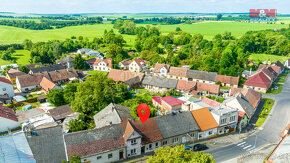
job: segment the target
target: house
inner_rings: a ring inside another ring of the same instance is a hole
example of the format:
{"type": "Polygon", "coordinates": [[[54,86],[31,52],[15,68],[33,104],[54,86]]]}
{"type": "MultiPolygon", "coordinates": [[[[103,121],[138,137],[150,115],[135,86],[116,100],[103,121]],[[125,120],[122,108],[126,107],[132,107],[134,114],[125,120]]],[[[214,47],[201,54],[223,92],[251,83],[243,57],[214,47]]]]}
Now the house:
{"type": "Polygon", "coordinates": [[[155,66],[153,71],[154,75],[159,76],[165,76],[166,78],[168,71],[169,73],[170,67],[170,65],[166,64],[161,64],[157,63],[155,66]]]}
{"type": "Polygon", "coordinates": [[[233,97],[224,101],[223,104],[225,104],[225,105],[241,111],[246,113],[246,115],[248,118],[249,120],[252,117],[255,111],[253,107],[242,93],[239,93],[237,94],[233,97]]]}
{"type": "Polygon", "coordinates": [[[289,69],[290,67],[290,59],[287,59],[285,62],[284,66],[289,69]]]}
{"type": "Polygon", "coordinates": [[[223,75],[217,75],[216,78],[216,82],[220,82],[222,86],[228,87],[232,87],[237,88],[238,86],[239,81],[239,77],[235,77],[223,75]]]}
{"type": "Polygon", "coordinates": [[[38,62],[38,63],[26,65],[26,67],[30,70],[36,67],[43,67],[43,64],[40,62],[38,62]]]}
{"type": "Polygon", "coordinates": [[[215,119],[212,115],[208,108],[201,108],[203,109],[199,109],[191,111],[192,115],[194,118],[197,124],[200,129],[198,133],[198,139],[203,139],[217,135],[217,129],[219,126],[215,119]]]}
{"type": "Polygon", "coordinates": [[[126,84],[128,88],[132,88],[139,87],[141,84],[142,79],[143,81],[144,74],[142,73],[133,72],[121,70],[113,69],[112,68],[107,77],[112,79],[117,82],[122,82],[126,84]]]}
{"type": "Polygon", "coordinates": [[[16,116],[19,122],[27,122],[30,120],[28,119],[33,119],[35,117],[39,117],[45,113],[41,110],[37,108],[33,108],[35,109],[31,109],[26,111],[20,110],[16,110],[16,116]]]}
{"type": "MultiPolygon", "coordinates": [[[[156,118],[154,117],[150,118],[143,124],[141,121],[133,121],[132,124],[133,125],[135,130],[141,135],[141,154],[152,152],[160,147],[161,147],[161,142],[163,139],[162,135],[156,121],[156,118]]],[[[126,152],[132,156],[132,153],[134,153],[134,148],[132,151],[132,149],[126,152]],[[129,152],[131,153],[128,153],[129,152]]],[[[131,145],[131,141],[129,144],[130,145],[131,145]]],[[[126,128],[127,130],[129,129],[127,128],[126,128]]],[[[128,146],[128,144],[126,145],[128,146]]]]}
{"type": "Polygon", "coordinates": [[[94,70],[99,71],[101,71],[110,72],[110,71],[112,67],[112,59],[110,58],[106,59],[97,59],[94,64],[94,70]]]}
{"type": "Polygon", "coordinates": [[[166,96],[161,98],[154,96],[154,98],[152,98],[154,101],[156,107],[160,107],[161,112],[164,114],[170,114],[174,112],[178,112],[182,108],[182,104],[186,102],[184,101],[183,101],[171,96],[166,96]],[[160,98],[160,102],[159,100],[160,98]]]}
{"type": "Polygon", "coordinates": [[[36,163],[36,161],[29,145],[25,136],[23,132],[17,132],[12,134],[4,136],[0,136],[1,152],[1,162],[6,163],[19,163],[23,162],[28,163],[36,163]]]}
{"type": "Polygon", "coordinates": [[[12,98],[15,94],[14,93],[14,88],[10,80],[9,80],[4,77],[0,77],[0,93],[1,97],[3,95],[10,97],[8,98],[12,98]]]}
{"type": "Polygon", "coordinates": [[[80,54],[87,54],[91,51],[94,51],[92,49],[85,48],[77,50],[77,53],[80,54]]]}
{"type": "Polygon", "coordinates": [[[288,124],[285,129],[284,129],[280,135],[281,139],[274,149],[266,158],[265,161],[265,163],[278,163],[289,162],[290,158],[290,153],[289,149],[290,141],[290,124],[288,124]]]}
{"type": "Polygon", "coordinates": [[[93,68],[93,66],[95,62],[97,59],[95,58],[91,58],[87,60],[87,62],[90,66],[90,68],[93,68]]]}
{"type": "Polygon", "coordinates": [[[250,70],[251,71],[245,70],[242,72],[242,77],[246,78],[247,79],[254,73],[250,70]]]}
{"type": "Polygon", "coordinates": [[[211,72],[195,70],[188,70],[186,74],[186,79],[189,81],[194,81],[198,82],[203,83],[215,84],[216,80],[217,73],[215,72],[211,72]]]}
{"type": "Polygon", "coordinates": [[[250,76],[250,77],[255,75],[256,74],[261,72],[265,74],[272,82],[274,82],[278,76],[278,74],[269,66],[263,65],[261,63],[257,71],[250,76]]]}
{"type": "Polygon", "coordinates": [[[68,105],[64,105],[57,107],[53,109],[51,109],[48,111],[50,115],[54,118],[55,121],[62,121],[67,117],[73,114],[73,112],[70,106],[68,105]]]}
{"type": "Polygon", "coordinates": [[[157,95],[156,95],[152,97],[152,100],[153,106],[160,108],[161,108],[161,97],[157,95]]]}
{"type": "Polygon", "coordinates": [[[175,88],[176,88],[177,82],[177,80],[173,79],[171,79],[160,77],[145,75],[145,76],[142,81],[142,87],[143,87],[147,90],[151,92],[160,93],[166,93],[166,91],[171,90],[175,88]]]}
{"type": "Polygon", "coordinates": [[[282,72],[284,71],[285,67],[280,61],[277,61],[275,62],[271,65],[278,66],[280,67],[282,72]]]}
{"type": "Polygon", "coordinates": [[[53,65],[49,65],[41,67],[38,67],[30,69],[29,75],[30,74],[40,73],[45,72],[49,72],[58,70],[65,69],[65,67],[59,64],[55,64],[53,65]]]}
{"type": "Polygon", "coordinates": [[[192,95],[205,94],[212,94],[219,95],[220,90],[220,86],[219,85],[204,83],[197,82],[196,87],[196,89],[189,93],[192,95]]]}
{"type": "Polygon", "coordinates": [[[131,119],[135,119],[131,116],[130,110],[131,111],[129,107],[127,107],[111,103],[95,115],[94,114],[95,128],[99,128],[110,125],[114,124],[118,124],[123,122],[129,118],[131,119]]]}
{"type": "Polygon", "coordinates": [[[121,69],[125,70],[129,69],[129,66],[132,61],[130,60],[126,60],[119,62],[118,67],[123,68],[121,69]]]}
{"type": "Polygon", "coordinates": [[[243,88],[241,92],[248,101],[253,107],[255,109],[257,108],[260,103],[260,102],[262,98],[262,94],[250,88],[249,89],[245,88],[243,88]]]}
{"type": "Polygon", "coordinates": [[[20,127],[20,122],[19,124],[18,119],[16,115],[12,109],[4,106],[2,105],[0,105],[0,132],[7,131],[11,129],[13,129],[19,127],[20,127]]]}
{"type": "Polygon", "coordinates": [[[254,61],[253,63],[253,61],[249,59],[248,62],[248,66],[251,66],[256,65],[254,61]]]}
{"type": "Polygon", "coordinates": [[[244,84],[244,88],[251,88],[258,92],[264,93],[268,92],[267,91],[270,87],[272,83],[271,79],[270,79],[262,72],[260,72],[258,73],[253,76],[252,76],[248,79],[247,80],[244,84]]]}
{"type": "Polygon", "coordinates": [[[134,60],[129,64],[129,71],[136,72],[140,72],[146,69],[147,67],[146,63],[142,58],[138,58],[134,60]]]}
{"type": "Polygon", "coordinates": [[[269,66],[272,68],[270,69],[273,69],[278,76],[282,73],[281,68],[281,67],[273,65],[269,66]]]}
{"type": "Polygon", "coordinates": [[[190,111],[185,111],[187,112],[179,112],[175,114],[171,114],[162,116],[155,117],[155,119],[161,134],[162,134],[163,139],[161,142],[161,146],[171,146],[188,143],[190,142],[192,143],[198,139],[198,132],[200,129],[196,121],[192,116],[190,111]]]}
{"type": "Polygon", "coordinates": [[[62,65],[66,68],[73,68],[74,67],[74,63],[73,62],[74,60],[75,59],[69,56],[67,57],[66,57],[60,60],[57,60],[57,63],[62,65]]]}
{"type": "Polygon", "coordinates": [[[211,110],[211,112],[216,121],[219,125],[218,130],[218,135],[228,133],[234,131],[235,131],[236,128],[238,123],[239,111],[231,108],[224,105],[220,105],[220,106],[215,108],[211,110]]]}
{"type": "Polygon", "coordinates": [[[187,92],[195,89],[196,87],[196,83],[197,85],[196,81],[179,80],[178,80],[177,86],[176,89],[182,92],[187,92]]]}
{"type": "Polygon", "coordinates": [[[66,153],[66,148],[64,142],[62,130],[61,126],[52,126],[54,127],[49,127],[25,132],[26,138],[29,145],[33,154],[33,158],[38,162],[49,162],[53,163],[62,162],[62,160],[67,160],[66,153]]]}
{"type": "MultiPolygon", "coordinates": [[[[78,155],[81,159],[81,163],[82,162],[105,163],[114,162],[124,159],[127,155],[126,145],[124,141],[123,133],[121,124],[112,124],[114,125],[107,126],[100,128],[89,130],[71,133],[65,134],[64,137],[65,145],[67,153],[67,159],[74,155],[78,155]]],[[[126,137],[132,135],[129,133],[126,137]]]]}
{"type": "Polygon", "coordinates": [[[19,68],[18,64],[10,64],[8,65],[3,65],[0,67],[2,71],[3,70],[7,67],[9,66],[13,68],[14,69],[18,69],[19,68]]]}
{"type": "Polygon", "coordinates": [[[16,77],[18,76],[25,75],[27,74],[23,72],[15,69],[10,69],[6,74],[6,78],[11,81],[12,84],[16,84],[16,77]]]}
{"type": "Polygon", "coordinates": [[[187,68],[177,67],[170,67],[169,73],[167,75],[168,78],[175,79],[179,79],[186,80],[187,74],[188,69],[187,68]]]}
{"type": "Polygon", "coordinates": [[[97,59],[104,59],[104,54],[98,51],[92,51],[94,50],[90,51],[87,53],[90,57],[92,56],[96,56],[97,59]]]}
{"type": "MultiPolygon", "coordinates": [[[[43,77],[47,78],[50,81],[58,85],[61,85],[77,78],[79,76],[78,75],[74,68],[70,68],[68,69],[63,69],[47,72],[38,73],[30,74],[19,76],[16,79],[16,85],[18,90],[22,92],[27,92],[33,89],[37,88],[41,88],[40,84],[43,79],[43,77]]],[[[45,89],[49,89],[53,88],[53,87],[46,85],[45,89]]]]}
{"type": "Polygon", "coordinates": [[[41,86],[42,90],[46,93],[48,93],[50,90],[55,89],[61,90],[62,89],[61,87],[57,85],[53,82],[49,80],[45,77],[43,77],[39,85],[41,86]]]}
{"type": "Polygon", "coordinates": [[[124,127],[123,128],[123,138],[126,145],[126,151],[128,159],[130,157],[131,157],[142,154],[141,153],[141,150],[142,136],[135,126],[133,125],[131,121],[128,120],[125,124],[127,125],[124,127]]]}

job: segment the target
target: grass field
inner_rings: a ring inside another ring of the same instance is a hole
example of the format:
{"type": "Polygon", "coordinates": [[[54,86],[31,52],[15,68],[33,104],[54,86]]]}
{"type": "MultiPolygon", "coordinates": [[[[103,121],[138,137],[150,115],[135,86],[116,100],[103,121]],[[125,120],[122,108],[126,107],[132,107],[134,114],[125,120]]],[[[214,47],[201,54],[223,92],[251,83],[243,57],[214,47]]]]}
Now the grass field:
{"type": "Polygon", "coordinates": [[[281,62],[285,62],[286,60],[290,58],[290,57],[285,56],[281,56],[266,54],[254,54],[250,55],[249,59],[253,60],[254,62],[258,62],[259,60],[263,62],[264,61],[269,61],[274,62],[278,60],[281,62]]]}
{"type": "MultiPolygon", "coordinates": [[[[31,30],[13,27],[5,26],[0,26],[0,44],[18,43],[22,43],[24,39],[29,39],[35,42],[37,41],[56,40],[62,40],[66,38],[70,38],[72,36],[82,36],[87,37],[90,39],[102,36],[105,29],[109,30],[113,28],[113,24],[104,23],[106,24],[87,25],[67,27],[59,29],[45,30],[31,30]]],[[[255,30],[272,29],[277,28],[288,27],[288,24],[272,24],[256,23],[234,22],[202,22],[200,23],[190,24],[168,25],[158,25],[163,33],[167,33],[176,29],[176,27],[180,27],[184,31],[194,34],[199,33],[203,34],[206,39],[211,39],[217,34],[222,33],[226,31],[231,31],[233,36],[239,37],[246,32],[250,30],[255,30]]],[[[122,35],[128,44],[132,44],[135,40],[135,36],[131,35],[122,35]]],[[[138,24],[138,26],[144,25],[146,24],[138,24]]]]}
{"type": "Polygon", "coordinates": [[[260,114],[258,119],[255,125],[255,126],[259,127],[262,126],[262,125],[265,121],[267,118],[267,117],[269,114],[273,106],[275,101],[273,99],[263,98],[263,99],[265,102],[263,109],[260,114]]]}
{"type": "MultiPolygon", "coordinates": [[[[14,58],[16,58],[16,63],[19,65],[24,65],[29,64],[30,56],[30,52],[26,50],[16,50],[16,52],[11,56],[14,58]]],[[[14,62],[8,61],[7,61],[0,59],[0,65],[4,65],[11,64],[14,62]]]]}

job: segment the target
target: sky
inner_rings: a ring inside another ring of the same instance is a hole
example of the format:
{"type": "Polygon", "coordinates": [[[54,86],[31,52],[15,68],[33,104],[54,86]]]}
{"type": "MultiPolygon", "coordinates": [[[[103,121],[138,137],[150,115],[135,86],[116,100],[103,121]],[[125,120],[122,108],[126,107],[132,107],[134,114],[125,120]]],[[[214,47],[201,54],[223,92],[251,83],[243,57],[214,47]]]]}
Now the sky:
{"type": "Polygon", "coordinates": [[[251,9],[277,9],[277,13],[290,14],[290,0],[0,0],[0,12],[30,13],[49,14],[60,14],[83,13],[236,13],[247,12],[251,9]]]}

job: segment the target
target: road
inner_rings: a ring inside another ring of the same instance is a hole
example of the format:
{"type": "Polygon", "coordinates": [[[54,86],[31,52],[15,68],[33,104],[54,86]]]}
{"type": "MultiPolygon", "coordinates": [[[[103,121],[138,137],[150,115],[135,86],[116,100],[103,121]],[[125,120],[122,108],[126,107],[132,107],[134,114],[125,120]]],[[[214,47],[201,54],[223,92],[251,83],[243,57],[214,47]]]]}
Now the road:
{"type": "Polygon", "coordinates": [[[286,126],[286,125],[290,123],[290,75],[288,75],[285,83],[283,89],[280,94],[274,95],[263,95],[263,97],[275,99],[275,103],[267,119],[261,127],[253,134],[245,139],[233,144],[223,147],[211,150],[206,151],[206,153],[210,153],[214,158],[217,162],[221,162],[225,161],[241,156],[258,148],[266,145],[270,143],[277,143],[280,139],[280,135],[283,130],[286,126]]]}

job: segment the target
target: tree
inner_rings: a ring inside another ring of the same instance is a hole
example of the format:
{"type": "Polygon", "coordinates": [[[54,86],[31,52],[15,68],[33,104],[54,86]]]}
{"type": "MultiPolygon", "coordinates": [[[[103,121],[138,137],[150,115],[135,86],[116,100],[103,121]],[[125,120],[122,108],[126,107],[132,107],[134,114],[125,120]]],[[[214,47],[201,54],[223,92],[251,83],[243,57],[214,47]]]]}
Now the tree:
{"type": "Polygon", "coordinates": [[[21,66],[18,70],[28,74],[28,73],[30,70],[25,66],[21,66]]]}
{"type": "Polygon", "coordinates": [[[63,96],[65,103],[66,103],[70,104],[74,99],[75,97],[75,93],[77,90],[77,86],[80,84],[78,83],[68,83],[63,89],[63,96]]]}
{"type": "Polygon", "coordinates": [[[79,119],[73,119],[71,120],[70,120],[68,125],[70,133],[71,132],[75,132],[85,130],[87,129],[87,124],[83,121],[79,119]]]}
{"type": "Polygon", "coordinates": [[[176,27],[176,30],[174,31],[180,32],[178,31],[182,31],[180,27],[176,27]]]}
{"type": "Polygon", "coordinates": [[[75,68],[83,70],[86,69],[90,68],[89,67],[89,66],[85,60],[85,59],[82,58],[81,54],[78,54],[75,58],[73,62],[75,67],[75,68]]]}
{"type": "Polygon", "coordinates": [[[217,20],[221,20],[222,18],[222,14],[218,14],[217,16],[217,20]]]}
{"type": "Polygon", "coordinates": [[[56,106],[60,106],[66,104],[63,96],[63,91],[58,89],[53,89],[49,91],[47,95],[47,101],[50,103],[54,104],[56,106]]]}
{"type": "Polygon", "coordinates": [[[63,159],[62,163],[81,163],[81,158],[79,156],[75,155],[71,156],[70,155],[70,159],[69,162],[68,162],[64,160],[63,159]]]}
{"type": "Polygon", "coordinates": [[[33,44],[31,40],[25,39],[23,43],[25,51],[26,50],[30,50],[31,49],[33,44]]]}
{"type": "Polygon", "coordinates": [[[184,145],[179,145],[174,147],[165,146],[167,147],[162,147],[154,151],[155,152],[154,156],[149,156],[147,162],[150,163],[171,162],[185,162],[204,163],[215,163],[215,161],[212,155],[208,154],[206,154],[203,152],[195,152],[188,150],[186,150],[184,145]]]}

